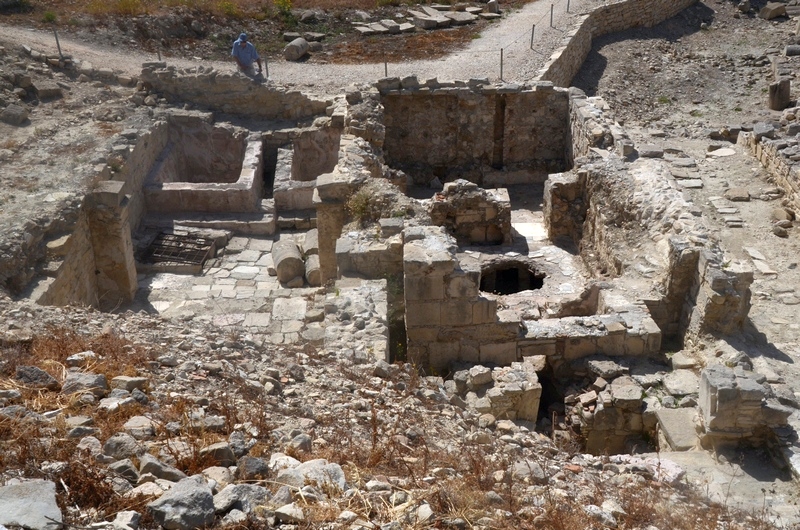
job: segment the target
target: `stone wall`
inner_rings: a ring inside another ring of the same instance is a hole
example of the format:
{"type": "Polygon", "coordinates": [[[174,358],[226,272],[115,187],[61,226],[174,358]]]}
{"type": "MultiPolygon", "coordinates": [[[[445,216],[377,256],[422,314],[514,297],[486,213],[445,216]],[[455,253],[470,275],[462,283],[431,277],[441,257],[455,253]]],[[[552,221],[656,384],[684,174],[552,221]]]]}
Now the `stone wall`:
{"type": "Polygon", "coordinates": [[[53,281],[37,302],[44,305],[80,305],[95,306],[98,301],[94,254],[86,211],[82,209],[77,222],[67,242],[64,258],[53,281]]]}
{"type": "Polygon", "coordinates": [[[343,276],[359,275],[368,278],[378,278],[395,277],[403,274],[403,239],[402,234],[396,234],[389,237],[383,237],[367,231],[346,233],[336,241],[336,252],[338,275],[343,276]]]}
{"type": "Polygon", "coordinates": [[[566,91],[553,88],[548,82],[530,87],[515,85],[488,85],[402,88],[399,81],[384,80],[378,84],[384,109],[385,137],[384,145],[387,163],[408,173],[419,184],[426,184],[435,177],[443,181],[464,178],[478,184],[498,185],[542,181],[547,172],[564,170],[568,133],[568,96],[566,91]]]}
{"type": "MultiPolygon", "coordinates": [[[[338,163],[342,132],[341,128],[331,127],[299,129],[291,140],[291,147],[279,147],[277,153],[272,194],[275,200],[276,209],[280,212],[291,210],[304,210],[313,208],[313,197],[317,177],[323,174],[332,172],[338,163]]],[[[277,138],[269,138],[273,141],[277,138]]]]}
{"type": "Polygon", "coordinates": [[[225,123],[215,124],[208,122],[203,115],[170,115],[169,142],[160,155],[148,180],[154,183],[186,182],[193,183],[232,183],[239,179],[248,138],[248,131],[225,123]]]}
{"type": "Polygon", "coordinates": [[[570,141],[568,145],[568,165],[572,166],[576,158],[588,155],[592,149],[611,150],[623,158],[633,153],[634,145],[623,128],[605,117],[604,112],[609,107],[601,97],[593,97],[587,98],[579,89],[571,88],[570,93],[570,141]]]}
{"type": "Polygon", "coordinates": [[[78,222],[82,206],[83,198],[73,195],[59,202],[58,215],[53,218],[43,214],[28,222],[23,227],[12,230],[5,234],[6,243],[0,247],[0,287],[15,295],[23,291],[37,273],[37,264],[46,256],[46,249],[45,244],[70,232],[74,229],[78,222]]]}
{"type": "Polygon", "coordinates": [[[470,182],[460,179],[445,184],[442,192],[436,195],[431,203],[431,220],[433,225],[445,227],[456,239],[459,246],[480,245],[492,245],[511,244],[511,210],[509,197],[506,189],[485,190],[470,182]]]}
{"type": "Polygon", "coordinates": [[[286,120],[300,120],[324,114],[331,101],[304,94],[299,91],[277,86],[257,83],[245,76],[238,73],[222,73],[210,67],[180,69],[162,63],[145,63],[139,80],[172,100],[194,103],[203,107],[216,109],[225,113],[246,115],[251,118],[286,120]]]}
{"type": "MultiPolygon", "coordinates": [[[[731,333],[742,328],[749,310],[752,270],[737,262],[723,268],[723,254],[692,212],[693,207],[672,184],[666,167],[660,160],[640,161],[630,166],[625,164],[627,154],[633,152],[634,146],[624,130],[604,115],[605,102],[598,98],[589,98],[571,88],[571,156],[578,168],[570,172],[550,176],[545,184],[544,201],[545,225],[550,239],[578,246],[586,262],[600,273],[614,278],[633,268],[631,258],[651,253],[648,268],[659,262],[665,265],[652,271],[655,280],[646,280],[655,287],[648,292],[640,292],[638,298],[667,337],[678,337],[708,333],[731,333]],[[630,242],[636,240],[635,231],[641,231],[639,240],[658,242],[652,248],[642,245],[632,248],[630,242]]],[[[749,137],[743,133],[739,140],[749,137]]]]}
{"type": "Polygon", "coordinates": [[[156,178],[162,171],[158,163],[144,185],[144,192],[147,211],[161,213],[192,212],[217,213],[243,213],[259,211],[263,192],[263,152],[261,140],[247,142],[237,179],[233,182],[215,182],[195,183],[183,181],[171,182],[159,182],[156,178]]]}
{"type": "Polygon", "coordinates": [[[551,81],[557,86],[567,87],[583,64],[591,49],[592,39],[604,35],[637,27],[652,27],[672,17],[697,2],[697,0],[622,0],[608,3],[595,9],[590,13],[581,17],[576,26],[564,36],[561,47],[555,51],[536,77],[536,81],[551,81]]]}
{"type": "Polygon", "coordinates": [[[702,370],[700,382],[699,403],[702,414],[703,431],[701,442],[705,448],[717,450],[726,445],[738,445],[742,443],[761,446],[770,433],[770,429],[785,425],[792,412],[791,408],[781,405],[774,396],[764,376],[738,367],[734,368],[719,365],[715,365],[702,370]]]}
{"type": "Polygon", "coordinates": [[[405,319],[408,344],[408,358],[427,370],[446,372],[452,362],[460,362],[507,365],[517,360],[517,340],[520,334],[520,321],[505,322],[497,313],[497,302],[479,294],[480,272],[464,272],[458,266],[455,240],[441,227],[410,227],[405,229],[404,268],[405,319]]]}
{"type": "Polygon", "coordinates": [[[150,129],[145,131],[130,131],[127,136],[121,136],[129,142],[123,152],[122,164],[119,170],[112,173],[107,166],[104,172],[97,178],[125,182],[125,193],[129,195],[129,218],[132,233],[136,231],[146,213],[144,190],[145,182],[158,157],[169,142],[169,132],[168,115],[164,115],[164,120],[157,120],[150,129]]]}
{"type": "MultiPolygon", "coordinates": [[[[570,317],[532,321],[525,321],[525,334],[518,340],[519,357],[538,355],[546,356],[549,365],[558,377],[569,377],[571,373],[570,362],[597,354],[612,356],[644,357],[659,354],[662,337],[661,331],[643,307],[628,304],[627,311],[623,303],[613,307],[624,311],[619,313],[600,314],[587,317],[570,317]]],[[[608,311],[613,308],[603,306],[604,310],[608,311]]]]}
{"type": "Polygon", "coordinates": [[[789,157],[796,153],[796,139],[771,139],[760,136],[753,132],[740,132],[737,139],[737,144],[749,150],[773,178],[773,182],[783,190],[792,201],[795,208],[800,208],[800,165],[789,157]]]}
{"type": "Polygon", "coordinates": [[[79,220],[68,241],[64,258],[55,278],[38,302],[50,305],[71,305],[82,304],[111,309],[120,303],[132,301],[137,288],[137,280],[129,221],[129,201],[124,192],[125,184],[117,181],[103,181],[86,198],[79,220]]]}

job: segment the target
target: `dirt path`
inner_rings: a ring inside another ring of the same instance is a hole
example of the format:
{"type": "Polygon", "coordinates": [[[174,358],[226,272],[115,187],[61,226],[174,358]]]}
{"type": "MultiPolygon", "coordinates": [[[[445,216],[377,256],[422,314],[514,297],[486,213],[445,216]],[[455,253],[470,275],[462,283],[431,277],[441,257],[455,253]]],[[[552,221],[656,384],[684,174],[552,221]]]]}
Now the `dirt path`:
{"type": "MultiPolygon", "coordinates": [[[[570,0],[570,13],[566,12],[567,0],[551,2],[536,0],[518,11],[506,14],[503,20],[490,26],[465,49],[440,59],[383,64],[320,64],[271,61],[269,65],[270,80],[279,84],[314,88],[317,92],[336,93],[352,83],[369,82],[384,76],[387,70],[390,76],[416,75],[421,79],[436,77],[446,80],[488,77],[492,82],[500,80],[500,56],[503,49],[503,81],[521,82],[531,79],[551,55],[578,15],[601,4],[600,0],[570,0]],[[534,50],[530,49],[532,27],[535,23],[534,50]],[[551,4],[553,7],[553,27],[550,27],[551,4]]],[[[112,43],[105,47],[90,44],[69,34],[59,34],[62,51],[80,60],[90,61],[95,67],[107,67],[134,75],[140,71],[142,62],[157,60],[154,55],[112,43]]],[[[49,53],[57,53],[55,39],[51,33],[35,29],[0,25],[0,39],[6,46],[25,45],[49,53]]],[[[167,61],[180,67],[197,66],[201,61],[189,58],[168,57],[167,61]]],[[[202,61],[222,70],[232,69],[232,63],[217,61],[202,61]]]]}

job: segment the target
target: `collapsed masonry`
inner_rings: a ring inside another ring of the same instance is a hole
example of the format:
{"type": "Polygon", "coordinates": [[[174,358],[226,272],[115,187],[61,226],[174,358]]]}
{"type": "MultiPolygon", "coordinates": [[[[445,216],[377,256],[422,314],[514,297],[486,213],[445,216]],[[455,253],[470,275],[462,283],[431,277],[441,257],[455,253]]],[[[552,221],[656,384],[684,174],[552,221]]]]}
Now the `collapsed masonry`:
{"type": "MultiPolygon", "coordinates": [[[[490,418],[520,420],[580,431],[587,452],[624,452],[643,437],[658,438],[656,425],[669,425],[670,411],[695,411],[705,445],[723,439],[761,440],[765,428],[786,423],[781,409],[760,406],[769,394],[713,392],[713,378],[682,394],[664,374],[662,341],[736,332],[747,318],[752,272],[726,260],[682,196],[668,185],[667,170],[655,161],[630,164],[631,143],[622,129],[604,118],[601,101],[545,83],[528,86],[385,79],[373,86],[354,87],[342,99],[312,105],[299,124],[279,101],[299,95],[247,84],[251,96],[234,99],[243,113],[248,103],[281,110],[248,129],[215,120],[214,112],[163,109],[149,130],[123,131],[116,153],[122,164],[107,171],[87,199],[56,276],[39,300],[49,304],[86,303],[107,307],[133,299],[143,252],[158,233],[177,232],[216,238],[215,250],[225,246],[227,233],[270,238],[277,232],[304,234],[298,241],[280,239],[273,244],[270,270],[286,288],[336,284],[336,294],[327,290],[324,345],[329,348],[345,347],[353,331],[348,321],[350,294],[372,300],[377,319],[369,328],[367,357],[389,360],[408,359],[426,371],[449,375],[446,386],[463,404],[490,418]],[[519,196],[530,192],[543,205],[535,219],[515,219],[519,196]],[[750,421],[730,420],[731,410],[752,411],[750,421]],[[438,186],[419,201],[405,195],[438,186]],[[730,406],[749,399],[753,407],[730,406]]],[[[190,93],[211,78],[231,89],[246,81],[209,71],[184,72],[148,63],[140,81],[152,91],[190,93]]]]}
{"type": "Polygon", "coordinates": [[[692,207],[669,183],[669,172],[656,160],[636,160],[624,130],[604,117],[603,101],[545,83],[525,85],[383,79],[374,86],[355,87],[334,101],[323,101],[209,70],[180,71],[159,63],[144,66],[141,88],[235,114],[259,113],[249,128],[215,120],[214,112],[161,109],[148,130],[123,131],[114,152],[118,159],[103,169],[73,232],[60,251],[58,273],[42,285],[39,302],[51,304],[81,303],[110,308],[133,299],[144,253],[160,233],[178,233],[212,240],[211,255],[233,234],[272,238],[276,232],[305,234],[300,243],[275,242],[270,270],[285,288],[337,284],[325,291],[324,342],[328,348],[345,347],[353,330],[346,324],[350,300],[366,299],[377,326],[368,326],[369,356],[385,360],[408,359],[427,372],[448,376],[446,386],[464,404],[491,418],[519,420],[579,430],[589,453],[620,452],[642,437],[658,438],[658,425],[668,446],[679,448],[668,428],[674,411],[698,424],[705,446],[732,440],[761,441],[769,429],[785,424],[785,411],[772,404],[769,388],[748,374],[722,375],[710,368],[688,385],[674,383],[682,370],[666,374],[661,342],[737,333],[748,315],[752,271],[725,259],[692,207]],[[413,199],[407,195],[437,187],[431,198],[413,199]],[[524,194],[532,194],[534,207],[519,202],[524,194]]]}

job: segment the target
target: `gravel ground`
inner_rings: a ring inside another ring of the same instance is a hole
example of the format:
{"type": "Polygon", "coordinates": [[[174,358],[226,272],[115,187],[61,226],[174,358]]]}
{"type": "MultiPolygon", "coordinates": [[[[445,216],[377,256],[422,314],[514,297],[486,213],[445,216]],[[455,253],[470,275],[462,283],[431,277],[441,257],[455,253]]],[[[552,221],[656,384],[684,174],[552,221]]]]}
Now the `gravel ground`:
{"type": "MultiPolygon", "coordinates": [[[[547,2],[539,0],[528,4],[518,12],[508,13],[502,21],[492,25],[465,49],[441,59],[390,63],[386,67],[390,76],[416,75],[421,79],[436,77],[446,80],[488,77],[492,82],[500,80],[500,56],[503,49],[503,80],[520,82],[531,79],[560,44],[564,34],[571,28],[578,15],[603,3],[599,0],[569,0],[569,14],[566,0],[547,2]],[[534,36],[534,50],[530,49],[531,28],[535,24],[536,28],[534,36]],[[553,8],[553,27],[550,27],[551,4],[553,8]]],[[[384,65],[379,63],[350,65],[294,63],[279,61],[269,63],[270,78],[274,83],[311,87],[319,93],[338,93],[343,88],[353,83],[369,81],[384,77],[384,65]]],[[[98,48],[67,35],[60,35],[62,50],[80,60],[86,60],[98,67],[109,67],[132,74],[138,73],[143,62],[157,59],[138,50],[121,47],[98,48]]],[[[0,42],[23,44],[51,53],[57,53],[53,37],[49,32],[0,24],[0,42]]],[[[184,67],[197,65],[198,61],[169,57],[168,62],[184,67]]],[[[206,61],[219,69],[234,69],[231,62],[206,61]]]]}

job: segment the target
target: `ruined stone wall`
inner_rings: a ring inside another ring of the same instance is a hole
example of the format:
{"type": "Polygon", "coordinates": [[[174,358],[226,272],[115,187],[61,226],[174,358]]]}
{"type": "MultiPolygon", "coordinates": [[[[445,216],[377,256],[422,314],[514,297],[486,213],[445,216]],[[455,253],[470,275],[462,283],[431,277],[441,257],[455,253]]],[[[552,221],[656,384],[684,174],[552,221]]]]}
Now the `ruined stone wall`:
{"type": "Polygon", "coordinates": [[[661,270],[654,270],[651,292],[638,292],[638,300],[645,304],[650,314],[664,334],[671,337],[717,332],[727,334],[741,329],[749,311],[752,270],[735,261],[723,267],[723,255],[700,227],[691,225],[690,205],[660,175],[659,169],[653,172],[643,171],[632,174],[622,171],[609,171],[599,166],[588,165],[577,171],[551,177],[545,188],[545,225],[552,240],[565,239],[579,245],[584,260],[599,272],[612,278],[623,275],[630,257],[648,253],[665,264],[661,270]],[[660,240],[659,244],[649,250],[628,248],[634,230],[642,231],[641,240],[660,240]],[[662,233],[677,219],[684,223],[681,234],[662,233]]]}
{"type": "Polygon", "coordinates": [[[338,275],[345,276],[359,275],[368,278],[399,277],[403,272],[403,238],[401,233],[388,237],[384,237],[366,231],[346,233],[336,240],[336,252],[338,275]]]}
{"type": "Polygon", "coordinates": [[[287,120],[300,120],[324,114],[331,102],[287,88],[257,83],[243,75],[219,72],[211,67],[201,67],[186,69],[180,69],[162,63],[144,63],[140,80],[172,100],[190,102],[208,108],[218,109],[225,113],[246,115],[251,118],[287,120]]]}
{"type": "MultiPolygon", "coordinates": [[[[563,170],[568,136],[568,96],[566,91],[553,89],[549,84],[536,85],[532,89],[515,85],[498,87],[481,85],[474,86],[401,89],[399,83],[396,87],[390,84],[379,86],[384,109],[385,137],[384,145],[387,163],[408,172],[419,184],[424,184],[436,177],[444,181],[462,178],[484,185],[484,175],[495,170],[525,170],[527,182],[546,172],[563,170]]],[[[492,180],[493,185],[505,184],[496,176],[492,180]]]]}
{"type": "Polygon", "coordinates": [[[520,321],[507,322],[498,317],[496,301],[479,294],[479,272],[464,272],[458,266],[455,240],[441,227],[413,227],[405,229],[404,262],[404,275],[405,317],[408,345],[408,358],[426,369],[443,372],[455,361],[504,365],[517,361],[517,342],[520,332],[520,321]]]}
{"type": "Polygon", "coordinates": [[[128,198],[124,192],[125,184],[118,181],[105,181],[98,184],[86,198],[82,207],[77,224],[69,238],[63,260],[55,279],[40,298],[39,303],[54,305],[89,305],[110,309],[123,302],[131,301],[137,289],[137,280],[129,222],[128,198]]]}
{"type": "Polygon", "coordinates": [[[596,97],[587,98],[581,91],[573,88],[570,95],[570,138],[567,156],[569,166],[573,165],[575,159],[590,154],[592,149],[612,150],[622,157],[627,156],[633,152],[634,145],[623,128],[607,119],[603,113],[609,107],[602,98],[596,97]]]}
{"type": "MultiPolygon", "coordinates": [[[[160,183],[149,178],[144,187],[144,193],[147,210],[151,212],[167,213],[184,212],[229,213],[259,212],[263,191],[263,153],[262,144],[259,140],[247,142],[238,178],[235,182],[211,182],[207,183],[173,182],[160,183]]],[[[156,168],[153,173],[157,174],[160,170],[156,168]]]]}
{"type": "Polygon", "coordinates": [[[291,168],[291,179],[302,182],[314,180],[321,174],[332,172],[338,161],[341,129],[332,127],[306,129],[293,140],[293,162],[291,168]]]}
{"type": "Polygon", "coordinates": [[[746,322],[751,304],[751,294],[750,287],[753,281],[753,269],[740,262],[734,261],[723,266],[720,254],[706,250],[699,255],[697,270],[697,280],[693,284],[691,293],[687,300],[683,313],[688,316],[688,322],[682,322],[682,326],[688,334],[697,335],[708,333],[729,335],[742,329],[746,322]]]}
{"type": "Polygon", "coordinates": [[[456,239],[459,246],[511,244],[511,208],[507,188],[485,190],[466,180],[459,179],[445,184],[441,193],[437,193],[432,202],[430,211],[432,224],[445,227],[456,239]]]}
{"type": "Polygon", "coordinates": [[[126,151],[125,159],[120,171],[111,174],[107,168],[105,178],[111,180],[124,182],[126,186],[125,191],[129,196],[129,219],[132,233],[137,230],[146,212],[144,189],[145,182],[157,159],[169,142],[169,126],[166,120],[156,122],[148,131],[136,131],[134,137],[129,139],[130,143],[126,151]]]}
{"type": "Polygon", "coordinates": [[[24,290],[37,273],[36,266],[45,256],[45,243],[49,240],[59,237],[73,230],[78,221],[82,202],[82,197],[72,196],[60,202],[57,217],[52,218],[42,215],[35,220],[27,222],[23,229],[16,229],[6,234],[6,240],[10,243],[0,248],[0,287],[15,295],[24,290]]]}
{"type": "Polygon", "coordinates": [[[536,81],[551,81],[557,86],[569,86],[591,50],[592,39],[604,35],[636,27],[652,27],[674,16],[683,10],[694,4],[698,0],[621,0],[598,7],[588,14],[580,18],[576,26],[565,35],[562,46],[552,54],[549,60],[536,76],[536,81]]]}
{"type": "Polygon", "coordinates": [[[82,208],[79,215],[78,220],[68,240],[65,255],[56,277],[47,289],[37,302],[44,305],[80,305],[95,306],[98,300],[94,253],[86,211],[82,208]]]}
{"type": "Polygon", "coordinates": [[[784,150],[789,149],[788,153],[794,154],[788,142],[783,139],[772,140],[765,138],[759,138],[754,132],[740,132],[737,139],[737,144],[749,150],[774,179],[774,183],[782,189],[793,202],[795,208],[800,208],[800,166],[787,155],[783,155],[784,150]]]}
{"type": "Polygon", "coordinates": [[[174,114],[170,116],[169,143],[157,164],[158,170],[149,177],[154,182],[180,182],[203,183],[216,182],[229,183],[238,181],[247,143],[248,132],[244,129],[227,124],[214,124],[209,121],[213,117],[204,115],[182,115],[174,114]]]}

